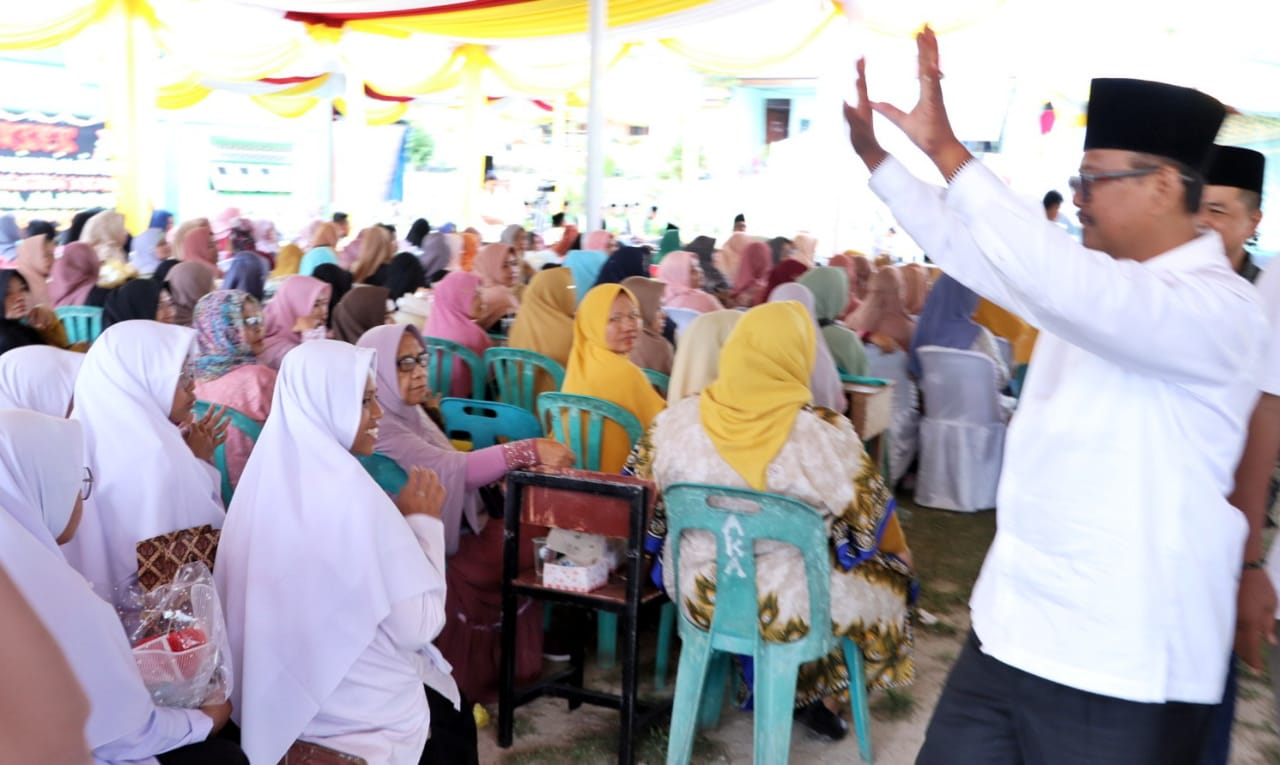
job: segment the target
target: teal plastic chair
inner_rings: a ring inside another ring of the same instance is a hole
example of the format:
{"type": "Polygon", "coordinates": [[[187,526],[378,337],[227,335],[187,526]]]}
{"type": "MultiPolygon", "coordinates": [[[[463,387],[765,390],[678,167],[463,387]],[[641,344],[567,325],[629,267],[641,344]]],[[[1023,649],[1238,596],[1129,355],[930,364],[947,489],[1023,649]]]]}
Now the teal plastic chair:
{"type": "Polygon", "coordinates": [[[840,372],[841,383],[882,387],[888,385],[891,381],[880,378],[863,376],[858,376],[840,372]]]}
{"type": "Polygon", "coordinates": [[[359,462],[384,491],[393,496],[398,495],[408,481],[408,476],[405,470],[391,458],[383,454],[376,453],[369,455],[356,455],[359,462]]]}
{"type": "Polygon", "coordinates": [[[600,470],[603,433],[605,421],[609,420],[624,428],[633,447],[643,434],[643,427],[634,415],[617,404],[593,397],[567,393],[547,392],[538,397],[538,418],[545,426],[545,432],[571,449],[577,457],[576,468],[596,471],[600,470]]]}
{"type": "Polygon", "coordinates": [[[562,386],[566,371],[558,362],[542,354],[530,350],[507,348],[491,348],[485,351],[483,360],[487,375],[493,378],[496,384],[497,401],[520,407],[536,415],[537,407],[536,377],[539,370],[543,371],[551,377],[557,390],[562,386]]]}
{"type": "MultiPolygon", "coordinates": [[[[633,447],[643,434],[643,427],[635,416],[620,406],[594,397],[572,394],[548,392],[538,396],[538,417],[540,422],[547,425],[546,433],[570,448],[577,457],[575,468],[599,471],[604,424],[606,420],[613,421],[625,430],[633,447]]],[[[601,668],[612,668],[616,662],[617,615],[605,612],[597,612],[598,639],[597,658],[601,668]]],[[[670,606],[665,604],[660,626],[656,683],[660,689],[665,683],[666,669],[673,616],[669,617],[665,612],[670,606]],[[667,624],[667,630],[663,633],[662,624],[667,624]]]]}
{"type": "Polygon", "coordinates": [[[65,328],[69,343],[73,344],[82,342],[91,343],[101,334],[103,309],[99,307],[85,306],[64,306],[55,309],[55,313],[62,322],[65,328]]]}
{"type": "MultiPolygon", "coordinates": [[[[229,507],[234,494],[226,459],[226,447],[225,442],[215,449],[214,456],[214,463],[221,475],[221,494],[225,506],[229,507]]],[[[227,407],[225,416],[230,418],[231,426],[245,434],[256,444],[263,426],[258,423],[240,411],[227,407]]],[[[205,416],[210,407],[218,405],[203,401],[197,401],[193,408],[193,413],[197,418],[205,416]]]]}
{"type": "Polygon", "coordinates": [[[536,415],[520,407],[502,403],[460,398],[444,398],[439,406],[445,422],[447,436],[453,440],[471,441],[473,449],[477,450],[505,442],[533,438],[541,438],[544,434],[541,424],[536,415]]]}
{"type": "Polygon", "coordinates": [[[428,374],[428,385],[431,390],[447,395],[451,392],[454,367],[453,360],[460,358],[470,371],[472,377],[471,390],[471,397],[483,398],[485,394],[485,378],[484,367],[479,356],[462,344],[441,338],[431,337],[424,337],[426,350],[429,355],[428,374]]]}
{"type": "MultiPolygon", "coordinates": [[[[850,692],[861,758],[872,763],[866,685],[860,647],[847,638],[835,638],[830,628],[830,548],[823,517],[814,509],[793,498],[746,490],[693,484],[674,484],[664,491],[672,566],[679,571],[681,532],[688,530],[704,530],[717,538],[717,570],[714,614],[709,631],[697,626],[680,609],[679,624],[682,646],[675,692],[667,760],[668,765],[684,765],[690,759],[696,726],[717,726],[732,654],[751,655],[754,661],[754,762],[758,765],[776,765],[788,762],[798,667],[826,655],[840,639],[850,678],[850,692]],[[765,642],[760,634],[754,548],[756,539],[773,539],[794,546],[803,555],[810,605],[809,634],[787,643],[765,642]]],[[[673,602],[683,602],[677,575],[673,602]]]]}
{"type": "Polygon", "coordinates": [[[642,371],[651,384],[658,389],[661,395],[665,397],[669,388],[670,376],[651,369],[645,368],[642,371]]]}

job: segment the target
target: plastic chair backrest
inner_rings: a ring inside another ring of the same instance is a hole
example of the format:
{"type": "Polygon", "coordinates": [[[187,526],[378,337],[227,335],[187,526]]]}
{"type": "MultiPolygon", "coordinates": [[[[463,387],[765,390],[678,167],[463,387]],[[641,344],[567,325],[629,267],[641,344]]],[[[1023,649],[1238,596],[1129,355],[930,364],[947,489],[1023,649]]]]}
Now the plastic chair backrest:
{"type": "Polygon", "coordinates": [[[484,366],[479,356],[462,344],[450,340],[427,336],[424,340],[429,357],[428,372],[428,385],[430,390],[447,395],[452,391],[452,378],[454,371],[454,359],[460,359],[469,368],[472,377],[471,392],[472,397],[483,397],[485,393],[485,379],[484,366]]]}
{"type": "Polygon", "coordinates": [[[73,344],[82,342],[91,343],[101,334],[103,310],[101,307],[85,306],[64,306],[55,309],[55,313],[62,322],[66,331],[69,343],[73,344]]]}
{"type": "Polygon", "coordinates": [[[447,436],[453,440],[469,441],[475,450],[511,441],[544,437],[543,429],[537,415],[516,405],[461,398],[444,398],[439,406],[445,422],[447,436]]]}
{"type": "MultiPolygon", "coordinates": [[[[831,624],[829,590],[831,563],[826,528],[823,518],[815,509],[793,498],[748,490],[697,484],[673,484],[663,492],[674,571],[679,571],[681,545],[676,542],[684,530],[704,530],[716,537],[717,565],[715,588],[715,611],[709,631],[712,647],[722,651],[750,655],[763,648],[772,651],[793,653],[793,658],[803,661],[823,655],[833,642],[832,631],[821,627],[831,624]],[[806,635],[789,643],[766,643],[761,639],[758,618],[759,607],[754,552],[756,540],[771,539],[794,546],[804,559],[810,607],[809,624],[814,626],[806,635]]],[[[680,631],[683,636],[691,631],[705,631],[688,619],[681,608],[680,631]]],[[[677,603],[684,602],[677,575],[677,591],[671,599],[677,603]]]]}
{"type": "Polygon", "coordinates": [[[571,449],[577,457],[575,467],[595,471],[600,469],[604,424],[605,419],[613,421],[625,430],[632,446],[643,436],[643,427],[634,415],[617,404],[592,397],[573,394],[547,392],[538,397],[538,417],[540,422],[546,425],[545,432],[571,449]]]}
{"type": "Polygon", "coordinates": [[[676,324],[677,330],[677,335],[684,330],[686,326],[702,314],[692,309],[676,308],[664,308],[663,313],[676,324]]]}
{"type": "Polygon", "coordinates": [[[642,370],[649,382],[656,387],[664,398],[666,397],[670,381],[669,375],[661,373],[655,370],[644,368],[642,370]]]}
{"type": "Polygon", "coordinates": [[[489,348],[484,355],[484,365],[490,376],[495,380],[498,400],[504,403],[514,405],[536,414],[537,409],[536,392],[537,371],[541,370],[551,377],[557,390],[562,386],[566,371],[558,362],[542,354],[530,350],[509,348],[489,348]]]}
{"type": "MultiPolygon", "coordinates": [[[[244,413],[226,406],[225,416],[230,418],[231,426],[245,434],[255,445],[261,433],[262,426],[244,413]]],[[[215,449],[214,462],[221,475],[221,492],[224,504],[229,507],[233,493],[229,472],[226,460],[226,447],[225,442],[215,449]]],[[[193,415],[198,418],[205,415],[211,406],[219,406],[205,401],[197,401],[193,408],[193,415]]]]}
{"type": "Polygon", "coordinates": [[[383,454],[376,453],[369,455],[356,455],[358,460],[383,491],[393,496],[399,494],[408,480],[407,472],[391,458],[383,454]]]}
{"type": "Polygon", "coordinates": [[[921,385],[924,394],[925,408],[924,416],[931,420],[975,424],[1003,423],[1004,418],[996,384],[996,368],[993,359],[979,352],[933,346],[926,346],[918,349],[923,370],[921,385]]]}

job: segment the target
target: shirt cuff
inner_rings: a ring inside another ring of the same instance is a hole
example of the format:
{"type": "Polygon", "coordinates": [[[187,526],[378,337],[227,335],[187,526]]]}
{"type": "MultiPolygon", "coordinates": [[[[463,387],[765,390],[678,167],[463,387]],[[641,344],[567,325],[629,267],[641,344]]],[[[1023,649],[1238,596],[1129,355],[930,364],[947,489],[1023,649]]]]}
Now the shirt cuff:
{"type": "Polygon", "coordinates": [[[887,203],[892,198],[896,196],[900,197],[905,191],[909,191],[914,185],[920,182],[909,172],[905,166],[892,155],[888,155],[876,168],[870,177],[869,186],[874,193],[887,203]]]}
{"type": "Polygon", "coordinates": [[[530,466],[536,466],[539,462],[535,441],[531,438],[502,445],[507,471],[515,470],[530,466]]]}
{"type": "Polygon", "coordinates": [[[988,168],[976,158],[967,162],[957,173],[948,186],[945,196],[946,204],[957,211],[968,221],[979,215],[984,208],[988,207],[992,199],[1003,196],[1008,193],[1008,187],[988,168]]]}

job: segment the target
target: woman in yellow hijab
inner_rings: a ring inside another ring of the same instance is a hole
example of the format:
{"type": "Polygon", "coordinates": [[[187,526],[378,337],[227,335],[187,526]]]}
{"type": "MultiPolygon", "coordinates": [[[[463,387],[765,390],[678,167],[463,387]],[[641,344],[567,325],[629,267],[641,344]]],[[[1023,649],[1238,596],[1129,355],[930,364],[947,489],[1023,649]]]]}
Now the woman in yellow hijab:
{"type": "MultiPolygon", "coordinates": [[[[628,357],[644,325],[638,302],[632,293],[618,284],[598,285],[589,291],[578,307],[574,323],[574,339],[562,392],[595,397],[619,405],[637,417],[642,427],[648,428],[653,419],[665,408],[665,401],[658,395],[641,370],[628,357]]],[[[621,426],[607,421],[603,434],[600,470],[606,473],[620,473],[633,446],[621,426]]]]}
{"type": "MultiPolygon", "coordinates": [[[[817,351],[817,334],[804,306],[793,301],[759,305],[743,315],[723,346],[717,379],[698,394],[673,403],[655,422],[628,461],[629,473],[655,481],[661,491],[672,484],[687,482],[753,489],[795,498],[818,510],[826,519],[831,547],[831,615],[835,634],[850,637],[862,648],[867,681],[870,688],[900,687],[914,680],[910,625],[911,555],[893,509],[893,499],[848,420],[832,411],[813,407],[808,386],[817,351]]],[[[808,630],[808,597],[802,559],[792,546],[762,541],[755,546],[761,630],[765,641],[785,642],[808,630]]],[[[681,539],[681,571],[671,571],[669,550],[663,549],[663,580],[669,594],[678,575],[681,606],[695,623],[708,624],[715,615],[716,539],[703,532],[687,532],[681,539]]],[[[797,718],[817,733],[841,739],[848,729],[831,708],[850,683],[838,647],[831,655],[801,666],[797,684],[797,718]]],[[[655,542],[666,535],[665,508],[660,501],[649,531],[655,542]]]]}
{"type": "MultiPolygon", "coordinates": [[[[573,343],[574,316],[577,302],[573,277],[570,269],[554,268],[538,273],[528,285],[508,336],[507,347],[533,351],[548,357],[563,367],[567,366],[573,343]]],[[[539,372],[535,381],[536,394],[558,390],[550,375],[539,372]]]]}
{"type": "Polygon", "coordinates": [[[291,243],[282,246],[276,256],[275,265],[269,276],[270,279],[281,279],[298,273],[301,261],[303,257],[303,251],[295,244],[291,243]]]}

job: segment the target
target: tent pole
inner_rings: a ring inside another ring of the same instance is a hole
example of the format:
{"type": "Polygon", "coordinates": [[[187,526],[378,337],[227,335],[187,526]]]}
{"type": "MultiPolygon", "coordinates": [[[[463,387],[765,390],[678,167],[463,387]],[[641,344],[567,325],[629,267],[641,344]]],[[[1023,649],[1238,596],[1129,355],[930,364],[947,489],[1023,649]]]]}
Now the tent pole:
{"type": "Polygon", "coordinates": [[[603,206],[605,121],[603,97],[606,68],[605,49],[607,26],[608,0],[590,0],[590,83],[588,109],[587,177],[586,182],[585,207],[586,232],[602,228],[601,211],[603,206]]]}
{"type": "Polygon", "coordinates": [[[462,212],[460,229],[481,224],[477,217],[478,194],[485,181],[484,151],[480,131],[481,110],[484,104],[484,96],[482,86],[482,70],[477,60],[468,57],[463,65],[462,78],[464,97],[464,129],[466,137],[462,165],[462,212]]]}

